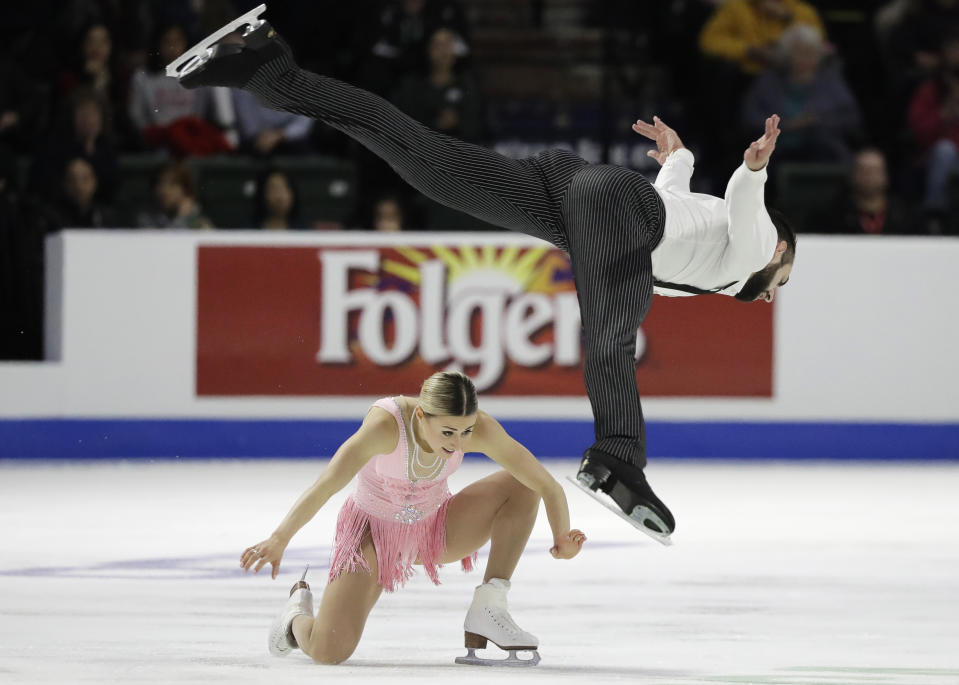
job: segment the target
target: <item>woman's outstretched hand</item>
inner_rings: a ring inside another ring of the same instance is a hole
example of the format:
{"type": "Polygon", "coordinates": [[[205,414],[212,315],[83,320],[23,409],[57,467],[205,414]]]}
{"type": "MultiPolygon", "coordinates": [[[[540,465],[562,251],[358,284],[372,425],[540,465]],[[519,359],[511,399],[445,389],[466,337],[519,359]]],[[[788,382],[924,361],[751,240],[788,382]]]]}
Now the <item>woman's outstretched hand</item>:
{"type": "Polygon", "coordinates": [[[647,153],[662,165],[671,153],[685,147],[676,132],[655,115],[651,124],[638,119],[631,127],[637,133],[652,140],[656,143],[657,149],[651,150],[647,153]]]}
{"type": "Polygon", "coordinates": [[[272,565],[272,578],[276,579],[283,554],[288,543],[274,535],[269,538],[245,549],[241,555],[240,566],[247,572],[252,567],[255,574],[268,563],[272,565]]]}
{"type": "Polygon", "coordinates": [[[573,529],[566,534],[555,541],[556,544],[550,549],[551,555],[557,559],[570,559],[577,555],[581,549],[583,544],[586,540],[585,534],[581,531],[577,529],[573,529]]]}

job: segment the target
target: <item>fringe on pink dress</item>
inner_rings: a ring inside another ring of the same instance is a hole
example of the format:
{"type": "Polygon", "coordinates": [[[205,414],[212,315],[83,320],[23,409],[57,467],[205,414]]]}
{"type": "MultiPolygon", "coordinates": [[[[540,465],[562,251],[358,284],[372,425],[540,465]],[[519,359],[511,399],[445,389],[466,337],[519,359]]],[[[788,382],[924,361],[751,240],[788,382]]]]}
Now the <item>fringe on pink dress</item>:
{"type": "MultiPolygon", "coordinates": [[[[409,477],[410,454],[406,428],[399,405],[393,398],[383,398],[371,405],[389,411],[396,419],[399,429],[399,439],[393,452],[373,457],[358,473],[356,487],[339,512],[329,578],[331,582],[342,573],[370,569],[362,554],[361,546],[366,530],[370,531],[378,562],[378,583],[387,593],[403,586],[414,573],[413,563],[419,560],[433,584],[439,584],[438,569],[446,547],[446,513],[451,496],[447,482],[448,476],[462,464],[463,454],[460,450],[449,457],[434,479],[412,482],[409,477]]],[[[462,570],[470,572],[476,559],[476,553],[461,560],[462,570]]]]}

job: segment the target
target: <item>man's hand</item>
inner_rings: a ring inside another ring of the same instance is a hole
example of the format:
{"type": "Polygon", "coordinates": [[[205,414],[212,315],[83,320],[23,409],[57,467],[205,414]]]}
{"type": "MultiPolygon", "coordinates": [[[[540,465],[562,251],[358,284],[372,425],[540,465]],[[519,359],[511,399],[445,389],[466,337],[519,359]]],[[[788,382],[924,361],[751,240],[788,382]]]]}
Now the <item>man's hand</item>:
{"type": "Polygon", "coordinates": [[[753,171],[759,171],[765,167],[775,147],[776,140],[781,132],[779,128],[780,117],[775,114],[766,119],[764,135],[750,144],[744,154],[744,160],[747,167],[753,171]]]}
{"type": "Polygon", "coordinates": [[[685,147],[674,130],[669,127],[658,117],[654,116],[652,125],[639,119],[631,126],[634,131],[654,141],[657,146],[657,150],[650,150],[647,154],[655,159],[662,165],[671,153],[685,147]]]}

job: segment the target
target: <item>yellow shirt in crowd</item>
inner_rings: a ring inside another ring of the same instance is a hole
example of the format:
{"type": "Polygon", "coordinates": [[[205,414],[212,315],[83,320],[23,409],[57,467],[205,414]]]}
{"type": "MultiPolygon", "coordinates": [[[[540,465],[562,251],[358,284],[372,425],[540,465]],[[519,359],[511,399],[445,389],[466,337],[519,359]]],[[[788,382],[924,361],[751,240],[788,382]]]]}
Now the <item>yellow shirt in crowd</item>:
{"type": "Polygon", "coordinates": [[[801,0],[782,0],[792,17],[789,22],[771,18],[758,12],[752,0],[726,0],[715,12],[704,27],[700,37],[700,48],[707,55],[739,63],[744,72],[754,74],[759,72],[763,65],[747,57],[747,52],[750,47],[768,46],[776,42],[786,29],[795,24],[806,24],[814,27],[825,37],[823,24],[817,12],[812,6],[801,0]]]}

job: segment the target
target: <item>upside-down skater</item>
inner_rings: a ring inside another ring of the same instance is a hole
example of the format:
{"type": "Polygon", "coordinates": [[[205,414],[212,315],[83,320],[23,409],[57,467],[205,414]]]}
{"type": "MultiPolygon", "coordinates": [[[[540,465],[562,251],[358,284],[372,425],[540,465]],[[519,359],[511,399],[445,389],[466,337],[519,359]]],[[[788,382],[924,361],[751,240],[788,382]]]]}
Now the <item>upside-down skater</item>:
{"type": "Polygon", "coordinates": [[[689,192],[694,159],[675,132],[657,117],[650,123],[637,120],[632,129],[656,143],[650,153],[662,166],[654,186],[637,172],[611,165],[590,164],[566,150],[552,149],[519,161],[434,131],[408,117],[382,98],[337,80],[300,69],[286,43],[262,17],[263,4],[202,41],[169,66],[167,71],[186,87],[225,86],[248,90],[270,108],[311,116],[348,135],[382,158],[415,189],[437,202],[499,226],[543,239],[568,253],[576,285],[585,340],[585,383],[594,417],[595,442],[586,449],[576,479],[582,487],[606,493],[632,523],[665,544],[675,528],[674,516],[649,486],[644,471],[647,457],[645,425],[637,386],[634,355],[637,330],[651,306],[653,293],[680,296],[720,293],[745,301],[773,300],[776,290],[788,280],[795,254],[795,234],[781,215],[767,211],[763,198],[767,164],[779,134],[779,116],[769,116],[762,135],[746,149],[743,163],[731,176],[723,198],[689,192]]]}
{"type": "Polygon", "coordinates": [[[269,632],[269,652],[282,656],[297,647],[319,663],[334,664],[346,660],[357,647],[369,614],[383,590],[393,592],[412,575],[414,562],[422,565],[431,581],[439,583],[437,566],[461,560],[464,570],[470,570],[477,550],[490,540],[491,545],[483,583],[476,589],[464,623],[467,657],[456,658],[459,663],[532,667],[539,661],[537,637],[519,628],[508,612],[507,591],[536,519],[540,498],[544,503],[555,542],[549,553],[558,560],[576,557],[586,539],[580,530],[571,530],[565,492],[526,448],[509,436],[496,420],[478,408],[475,389],[469,378],[458,372],[437,372],[424,382],[419,396],[382,398],[373,404],[356,433],[344,442],[317,480],[302,495],[270,537],[243,550],[240,566],[257,571],[270,563],[274,579],[290,539],[336,493],[357,476],[356,488],[339,512],[329,578],[315,617],[310,588],[303,579],[294,586],[288,601],[269,632]],[[470,485],[451,497],[446,480],[461,464],[466,447],[492,457],[504,469],[470,485]],[[510,653],[507,659],[484,659],[474,654],[491,642],[510,653]],[[516,651],[532,651],[532,658],[520,659],[516,651]]]}

